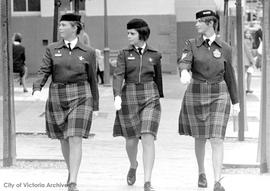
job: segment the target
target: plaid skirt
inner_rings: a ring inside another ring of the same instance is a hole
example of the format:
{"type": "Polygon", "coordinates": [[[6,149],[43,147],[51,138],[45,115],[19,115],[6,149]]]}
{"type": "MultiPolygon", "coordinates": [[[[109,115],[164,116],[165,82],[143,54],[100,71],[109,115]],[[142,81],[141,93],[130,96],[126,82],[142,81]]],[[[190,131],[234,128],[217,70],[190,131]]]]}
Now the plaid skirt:
{"type": "Polygon", "coordinates": [[[183,99],[180,113],[179,118],[179,135],[188,135],[192,136],[196,138],[220,138],[224,139],[230,112],[230,98],[225,81],[213,84],[196,81],[194,80],[188,86],[183,99]]]}
{"type": "Polygon", "coordinates": [[[92,120],[93,103],[92,96],[90,88],[90,84],[86,81],[82,82],[68,84],[52,83],[51,82],[49,90],[49,96],[46,105],[45,117],[46,119],[46,130],[48,137],[55,139],[65,139],[72,136],[77,136],[85,138],[88,138],[91,126],[92,120]]]}
{"type": "Polygon", "coordinates": [[[159,93],[155,82],[148,82],[139,84],[129,83],[124,85],[122,91],[122,106],[121,110],[117,111],[116,114],[113,131],[113,135],[114,137],[118,136],[122,136],[128,138],[140,138],[142,134],[147,134],[145,133],[151,134],[156,138],[158,130],[160,120],[161,112],[161,108],[159,98],[159,93]]]}

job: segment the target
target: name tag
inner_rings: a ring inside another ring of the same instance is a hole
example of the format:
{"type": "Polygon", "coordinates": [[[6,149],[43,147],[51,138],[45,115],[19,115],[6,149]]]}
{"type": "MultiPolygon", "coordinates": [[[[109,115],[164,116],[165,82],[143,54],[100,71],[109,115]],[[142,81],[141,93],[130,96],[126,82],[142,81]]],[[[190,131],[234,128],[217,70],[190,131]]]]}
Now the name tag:
{"type": "Polygon", "coordinates": [[[55,56],[58,57],[62,56],[62,54],[60,53],[56,53],[55,56]]]}
{"type": "Polygon", "coordinates": [[[135,57],[128,57],[128,60],[135,60],[135,57]]]}

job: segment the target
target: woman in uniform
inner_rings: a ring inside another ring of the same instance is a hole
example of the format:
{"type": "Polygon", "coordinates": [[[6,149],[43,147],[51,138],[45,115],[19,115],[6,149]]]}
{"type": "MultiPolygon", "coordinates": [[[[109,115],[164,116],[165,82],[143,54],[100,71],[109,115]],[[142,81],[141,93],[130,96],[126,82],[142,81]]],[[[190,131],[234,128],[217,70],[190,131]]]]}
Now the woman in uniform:
{"type": "Polygon", "coordinates": [[[123,136],[126,140],[126,150],[130,163],[130,168],[127,175],[127,185],[133,185],[136,180],[136,170],[138,166],[137,157],[137,152],[139,139],[141,139],[143,148],[144,183],[144,191],[152,191],[154,190],[151,184],[151,177],[155,156],[155,150],[154,141],[156,138],[160,120],[161,108],[159,99],[163,96],[161,65],[161,54],[157,51],[149,46],[146,42],[150,34],[150,29],[145,21],[141,19],[132,19],[127,24],[127,28],[128,38],[130,45],[126,48],[120,51],[117,61],[117,66],[114,72],[113,79],[114,105],[117,111],[114,125],[113,136],[123,136]]]}
{"type": "Polygon", "coordinates": [[[214,191],[225,191],[224,187],[220,184],[221,176],[221,170],[223,159],[223,144],[226,128],[230,113],[231,101],[235,112],[239,112],[239,108],[236,82],[234,72],[232,65],[232,51],[231,47],[219,38],[215,33],[218,23],[216,14],[210,10],[204,10],[196,13],[196,27],[200,35],[198,38],[187,40],[181,58],[178,60],[181,82],[185,84],[190,82],[185,93],[183,100],[179,117],[179,131],[180,135],[189,135],[195,138],[195,152],[197,160],[199,174],[198,183],[198,187],[207,187],[207,181],[204,167],[205,145],[207,139],[209,139],[212,147],[212,158],[215,182],[214,185],[214,191]],[[189,72],[192,71],[192,80],[189,72]]]}
{"type": "Polygon", "coordinates": [[[62,16],[60,20],[59,29],[59,33],[62,38],[60,41],[51,44],[46,48],[46,52],[43,58],[41,67],[38,73],[39,74],[38,78],[33,85],[33,95],[39,98],[41,89],[45,84],[49,76],[52,76],[52,81],[49,88],[49,96],[46,105],[45,118],[46,116],[46,131],[49,137],[53,139],[59,139],[61,144],[62,151],[68,170],[68,178],[67,183],[68,187],[68,191],[78,191],[76,184],[79,169],[81,161],[82,151],[82,138],[88,138],[92,120],[92,112],[98,110],[99,102],[99,97],[95,71],[96,60],[95,57],[95,51],[79,42],[77,36],[80,32],[81,28],[80,20],[80,16],[70,13],[62,16]]]}

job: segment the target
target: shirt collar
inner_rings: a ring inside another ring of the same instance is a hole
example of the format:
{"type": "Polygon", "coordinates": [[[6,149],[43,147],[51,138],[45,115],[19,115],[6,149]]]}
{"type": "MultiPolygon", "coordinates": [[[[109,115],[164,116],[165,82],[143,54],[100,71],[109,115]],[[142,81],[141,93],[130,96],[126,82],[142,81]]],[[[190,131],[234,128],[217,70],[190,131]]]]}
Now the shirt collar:
{"type": "Polygon", "coordinates": [[[64,40],[65,43],[68,48],[68,43],[70,43],[71,50],[75,47],[78,41],[78,38],[73,39],[75,40],[70,41],[64,40]]]}
{"type": "MultiPolygon", "coordinates": [[[[204,40],[204,38],[201,34],[197,39],[196,37],[196,46],[199,47],[203,44],[204,40]]],[[[212,41],[212,43],[215,42],[219,47],[222,47],[222,42],[220,38],[220,36],[219,38],[216,34],[214,35],[215,37],[214,41],[212,41]]],[[[211,41],[210,38],[209,40],[211,41]]]]}
{"type": "Polygon", "coordinates": [[[142,48],[142,53],[143,53],[146,47],[146,43],[144,43],[142,47],[135,46],[135,47],[138,51],[138,48],[142,48]]]}
{"type": "Polygon", "coordinates": [[[203,35],[203,40],[209,39],[209,45],[210,45],[214,42],[216,38],[216,34],[215,33],[211,36],[209,37],[207,37],[203,35]]]}
{"type": "Polygon", "coordinates": [[[20,45],[22,43],[15,41],[12,43],[15,45],[20,45]]]}

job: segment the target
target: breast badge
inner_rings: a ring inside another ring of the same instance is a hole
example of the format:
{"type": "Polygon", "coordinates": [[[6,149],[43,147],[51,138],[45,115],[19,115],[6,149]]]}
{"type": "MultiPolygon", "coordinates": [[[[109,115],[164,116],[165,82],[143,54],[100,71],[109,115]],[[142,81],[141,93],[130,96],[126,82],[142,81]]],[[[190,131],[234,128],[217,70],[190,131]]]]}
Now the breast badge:
{"type": "Polygon", "coordinates": [[[213,56],[216,58],[220,58],[221,57],[221,53],[219,49],[215,49],[213,52],[213,56]]]}
{"type": "Polygon", "coordinates": [[[55,53],[55,57],[61,57],[62,55],[60,51],[59,52],[59,49],[57,53],[55,53]]]}
{"type": "Polygon", "coordinates": [[[82,56],[80,56],[78,57],[80,61],[84,60],[84,57],[82,56]]]}

